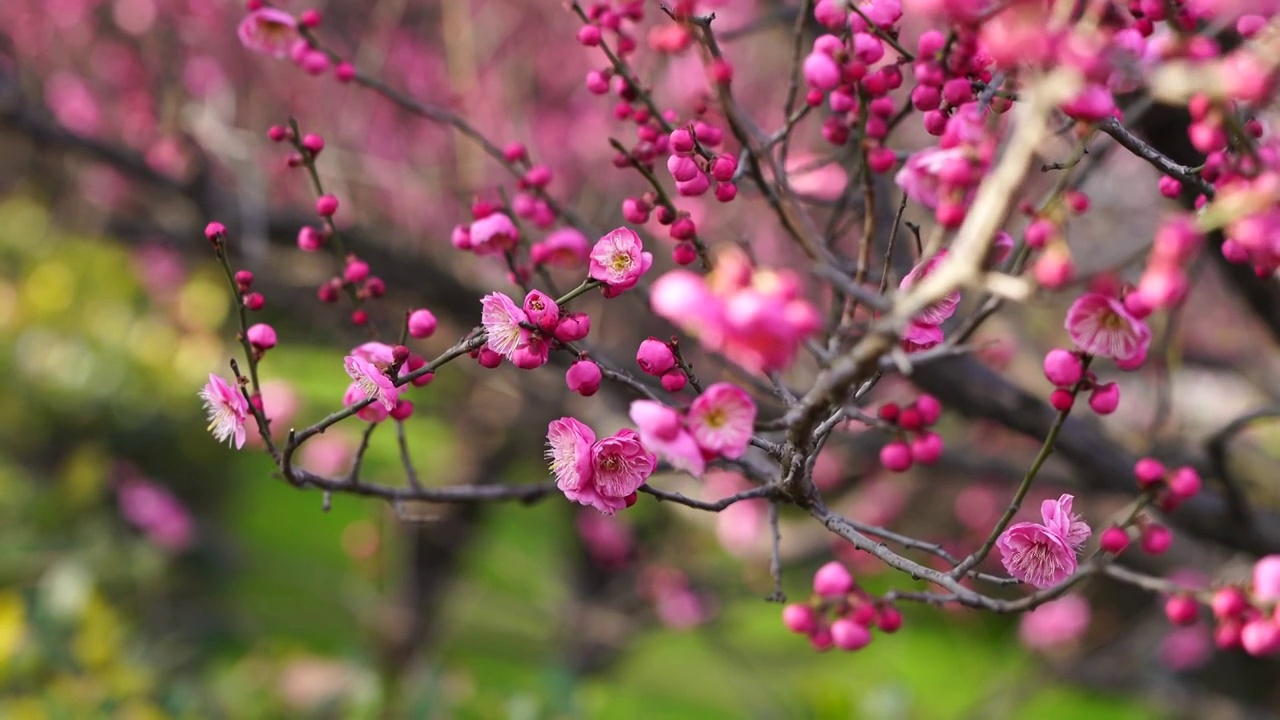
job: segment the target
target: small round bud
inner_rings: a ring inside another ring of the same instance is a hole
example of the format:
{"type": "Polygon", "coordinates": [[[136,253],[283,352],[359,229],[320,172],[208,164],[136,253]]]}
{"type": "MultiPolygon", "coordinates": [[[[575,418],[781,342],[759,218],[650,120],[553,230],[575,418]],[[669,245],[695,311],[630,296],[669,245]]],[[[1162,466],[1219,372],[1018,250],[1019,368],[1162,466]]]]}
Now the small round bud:
{"type": "Polygon", "coordinates": [[[809,634],[817,627],[816,615],[812,606],[800,604],[790,604],[784,607],[782,616],[784,625],[793,633],[802,634],[809,634]]]}
{"type": "Polygon", "coordinates": [[[334,69],[335,77],[339,82],[347,83],[355,79],[357,73],[355,68],[351,63],[343,61],[337,64],[334,69]]]}
{"type": "Polygon", "coordinates": [[[679,243],[672,249],[672,259],[677,265],[686,266],[691,264],[696,261],[697,257],[696,248],[690,243],[679,243]]]}
{"type": "Polygon", "coordinates": [[[424,309],[418,309],[409,314],[407,324],[409,334],[415,338],[428,338],[435,332],[438,323],[436,318],[431,311],[424,309]]]}
{"type": "Polygon", "coordinates": [[[368,315],[366,311],[362,310],[356,310],[351,313],[351,321],[353,325],[360,326],[366,325],[368,321],[368,315]]]}
{"type": "Polygon", "coordinates": [[[285,127],[280,125],[272,125],[268,130],[267,135],[270,140],[274,142],[281,142],[288,138],[289,134],[289,130],[285,127]]]}
{"type": "Polygon", "coordinates": [[[300,144],[313,155],[318,154],[324,149],[325,145],[324,139],[320,134],[310,133],[304,136],[300,144]]]}
{"type": "Polygon", "coordinates": [[[319,197],[316,202],[316,212],[323,217],[331,217],[336,213],[339,204],[337,198],[332,195],[327,194],[319,197]]]}
{"type": "Polygon", "coordinates": [[[661,383],[665,391],[672,393],[678,392],[684,388],[687,384],[687,377],[681,369],[675,368],[661,376],[661,383]]]}
{"type": "Polygon", "coordinates": [[[912,462],[912,453],[910,448],[905,442],[895,441],[884,445],[879,454],[881,464],[888,470],[892,472],[903,472],[911,468],[912,462]]]}
{"type": "Polygon", "coordinates": [[[642,371],[653,376],[660,376],[668,372],[676,366],[676,357],[668,344],[654,337],[649,337],[640,344],[637,353],[636,360],[642,371]]]}
{"type": "Polygon", "coordinates": [[[205,238],[212,242],[216,242],[226,236],[226,228],[222,223],[216,222],[209,222],[205,229],[205,238]]]}
{"type": "Polygon", "coordinates": [[[813,579],[813,588],[815,593],[824,597],[838,597],[849,593],[854,585],[854,579],[845,566],[838,562],[831,561],[819,568],[816,572],[813,579]]]}
{"type": "Polygon", "coordinates": [[[1138,460],[1135,465],[1134,471],[1139,487],[1146,488],[1163,480],[1167,472],[1163,464],[1153,458],[1145,457],[1138,460]]]}
{"type": "Polygon", "coordinates": [[[1162,554],[1168,550],[1172,543],[1172,533],[1166,526],[1151,524],[1143,527],[1140,543],[1142,550],[1147,553],[1153,555],[1162,554]]]}
{"type": "Polygon", "coordinates": [[[240,292],[245,292],[249,290],[255,277],[252,272],[247,270],[239,270],[234,275],[234,280],[240,292]]]}
{"type": "Polygon", "coordinates": [[[1194,624],[1198,618],[1199,605],[1192,597],[1184,595],[1175,595],[1167,600],[1164,607],[1165,615],[1171,623],[1178,626],[1189,626],[1194,624]]]}
{"type": "Polygon", "coordinates": [[[313,9],[308,9],[301,12],[298,17],[298,24],[305,28],[311,29],[317,27],[321,24],[322,18],[320,11],[313,9]]]}
{"type": "Polygon", "coordinates": [[[246,308],[251,311],[256,311],[261,309],[265,304],[265,300],[262,294],[256,292],[252,292],[245,295],[243,299],[243,303],[246,308]]]}
{"type": "Polygon", "coordinates": [[[830,630],[833,643],[842,650],[849,651],[854,651],[865,647],[871,642],[872,638],[870,631],[864,626],[849,619],[842,618],[833,622],[830,630]]]}
{"type": "Polygon", "coordinates": [[[403,421],[408,419],[412,414],[414,410],[414,405],[411,401],[403,399],[398,399],[396,405],[389,413],[392,418],[398,421],[403,421]]]}
{"type": "Polygon", "coordinates": [[[369,275],[370,269],[366,262],[353,258],[349,258],[344,269],[343,277],[345,281],[352,284],[356,284],[366,279],[369,275]]]}
{"type": "Polygon", "coordinates": [[[1081,361],[1076,354],[1064,349],[1059,348],[1049,351],[1045,356],[1043,366],[1045,376],[1053,384],[1060,387],[1072,387],[1083,377],[1084,370],[1081,361]]]}
{"type": "Polygon", "coordinates": [[[570,390],[585,397],[593,396],[599,389],[602,379],[602,372],[598,364],[588,359],[580,359],[572,364],[566,372],[566,384],[570,390]]]}
{"type": "Polygon", "coordinates": [[[246,338],[252,346],[260,350],[267,350],[276,346],[277,342],[277,335],[274,329],[270,325],[263,323],[259,323],[250,326],[246,331],[246,338]]]}
{"type": "Polygon", "coordinates": [[[1114,554],[1118,554],[1124,551],[1129,545],[1129,538],[1127,533],[1121,528],[1113,526],[1104,531],[1101,535],[1100,540],[1100,546],[1103,551],[1114,554]]]}

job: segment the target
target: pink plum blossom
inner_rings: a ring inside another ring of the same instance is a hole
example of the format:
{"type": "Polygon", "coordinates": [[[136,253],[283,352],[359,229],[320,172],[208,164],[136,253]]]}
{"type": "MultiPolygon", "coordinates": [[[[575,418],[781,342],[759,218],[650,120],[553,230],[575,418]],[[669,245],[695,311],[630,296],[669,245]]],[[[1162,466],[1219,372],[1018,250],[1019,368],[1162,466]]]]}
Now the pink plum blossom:
{"type": "Polygon", "coordinates": [[[622,429],[613,436],[598,441],[590,448],[595,487],[605,504],[616,510],[626,506],[626,498],[636,492],[645,482],[656,466],[656,457],[643,446],[636,430],[622,429]]]}
{"type": "Polygon", "coordinates": [[[552,232],[541,241],[531,246],[530,255],[532,262],[537,265],[546,265],[571,269],[580,267],[588,262],[590,248],[589,241],[581,232],[571,228],[565,228],[552,232]]]}
{"type": "Polygon", "coordinates": [[[209,422],[208,429],[219,443],[224,442],[235,445],[236,449],[242,448],[246,439],[245,421],[249,413],[248,403],[237,389],[217,375],[210,374],[208,382],[198,395],[204,400],[204,407],[207,413],[209,422]]]}
{"type": "Polygon", "coordinates": [[[550,423],[548,427],[548,448],[545,455],[556,478],[558,488],[572,499],[571,493],[578,493],[590,486],[592,477],[591,456],[591,447],[595,440],[595,434],[589,427],[572,417],[563,417],[550,423]]]}
{"type": "Polygon", "coordinates": [[[652,254],[644,251],[640,238],[635,232],[627,228],[617,228],[599,239],[590,252],[589,277],[604,283],[615,293],[627,290],[635,286],[641,277],[651,266],[653,262],[652,254]]]}
{"type": "Polygon", "coordinates": [[[1089,354],[1102,357],[1110,357],[1121,363],[1145,358],[1151,339],[1151,331],[1145,323],[1131,314],[1120,300],[1097,293],[1086,293],[1077,299],[1067,311],[1065,327],[1077,347],[1089,354]]]}
{"type": "Polygon", "coordinates": [[[731,383],[721,382],[707,387],[692,404],[687,415],[687,423],[694,438],[700,447],[709,452],[731,459],[741,457],[750,441],[757,410],[756,405],[750,396],[739,387],[731,383]]]}
{"type": "Polygon", "coordinates": [[[344,368],[364,396],[380,404],[388,411],[394,409],[399,395],[399,389],[389,377],[377,366],[364,358],[354,355],[349,355],[344,360],[344,368]]]}
{"type": "Polygon", "coordinates": [[[1013,577],[1040,588],[1048,587],[1064,581],[1075,572],[1078,562],[1076,555],[1080,546],[1090,535],[1089,527],[1072,515],[1073,496],[1064,494],[1057,501],[1045,500],[1041,508],[1044,524],[1028,522],[1016,523],[1005,530],[996,541],[1004,566],[1013,577]]]}
{"type": "Polygon", "coordinates": [[[701,477],[705,470],[705,459],[701,449],[684,423],[684,419],[679,412],[658,402],[646,400],[637,400],[632,402],[630,409],[630,417],[638,430],[642,444],[673,467],[686,472],[695,477],[701,477]]]}
{"type": "Polygon", "coordinates": [[[500,292],[487,294],[482,300],[482,324],[487,334],[487,344],[490,349],[510,360],[517,348],[527,343],[530,331],[520,325],[529,321],[522,309],[516,305],[511,298],[500,292]]]}
{"type": "Polygon", "coordinates": [[[551,422],[548,427],[548,448],[546,455],[559,488],[569,500],[596,508],[601,513],[611,515],[633,503],[636,491],[646,482],[656,465],[656,457],[643,446],[635,430],[623,429],[614,435],[597,441],[591,429],[572,417],[565,417],[551,422]]]}
{"type": "MultiPolygon", "coordinates": [[[[914,322],[923,325],[939,326],[953,314],[961,299],[959,291],[952,291],[938,301],[926,308],[914,318],[914,322]]],[[[916,265],[900,282],[900,289],[905,292],[909,290],[935,271],[937,267],[947,257],[947,249],[942,249],[930,258],[916,265]]]]}
{"type": "Polygon", "coordinates": [[[295,42],[300,40],[297,30],[296,20],[289,13],[273,8],[261,8],[246,15],[237,28],[237,33],[241,42],[246,48],[281,59],[288,57],[295,42]]]}
{"type": "Polygon", "coordinates": [[[488,255],[499,254],[514,247],[519,239],[519,232],[513,221],[506,214],[495,212],[475,221],[470,225],[468,235],[470,244],[469,248],[478,255],[488,255]]]}

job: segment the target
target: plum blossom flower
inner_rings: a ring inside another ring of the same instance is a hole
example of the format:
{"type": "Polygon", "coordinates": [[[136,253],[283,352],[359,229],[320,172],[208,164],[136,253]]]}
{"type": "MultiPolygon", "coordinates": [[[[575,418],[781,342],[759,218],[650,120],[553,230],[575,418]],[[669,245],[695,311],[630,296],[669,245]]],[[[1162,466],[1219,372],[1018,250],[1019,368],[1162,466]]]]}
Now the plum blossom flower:
{"type": "Polygon", "coordinates": [[[529,322],[526,314],[511,298],[500,292],[487,294],[482,300],[482,324],[487,334],[487,346],[495,352],[510,360],[517,349],[527,342],[530,331],[520,325],[529,322]]]}
{"type": "Polygon", "coordinates": [[[966,150],[959,147],[948,149],[931,147],[912,154],[894,178],[895,182],[909,198],[922,205],[931,209],[936,209],[940,202],[944,186],[941,176],[944,170],[952,163],[967,163],[966,150]]]}
{"type": "Polygon", "coordinates": [[[636,399],[630,407],[630,418],[637,428],[643,445],[651,450],[674,468],[685,471],[694,477],[701,477],[705,470],[705,460],[702,450],[685,424],[682,415],[676,410],[654,401],[636,399]]]}
{"type": "Polygon", "coordinates": [[[237,29],[238,38],[246,48],[281,59],[288,57],[294,42],[300,39],[297,30],[297,23],[293,16],[283,11],[273,8],[262,8],[251,12],[242,20],[237,29]]]}
{"type": "MultiPolygon", "coordinates": [[[[953,315],[961,299],[959,291],[953,291],[923,310],[912,320],[918,324],[938,326],[953,315]]],[[[947,256],[947,249],[941,249],[933,256],[915,266],[900,282],[900,289],[904,291],[909,290],[934,272],[947,256]]]]}
{"type": "Polygon", "coordinates": [[[590,484],[592,474],[590,449],[596,438],[594,433],[589,427],[572,417],[563,417],[550,423],[548,429],[548,448],[545,455],[556,478],[558,488],[567,495],[578,492],[590,484]]]}
{"type": "Polygon", "coordinates": [[[394,383],[378,366],[363,358],[355,355],[351,355],[344,358],[344,367],[347,373],[366,398],[373,399],[388,411],[394,409],[399,395],[399,389],[394,383]]]}
{"type": "Polygon", "coordinates": [[[1070,577],[1078,566],[1077,553],[1080,545],[1090,536],[1089,527],[1071,514],[1073,495],[1063,495],[1057,501],[1047,500],[1042,505],[1041,512],[1044,523],[1020,522],[1009,527],[998,537],[996,545],[1000,551],[1004,567],[1014,577],[1041,589],[1060,583],[1070,577]]]}
{"type": "Polygon", "coordinates": [[[636,430],[624,429],[612,436],[597,441],[591,429],[573,418],[565,417],[551,422],[548,427],[548,448],[546,455],[559,488],[569,500],[596,508],[601,513],[611,515],[633,503],[635,494],[656,467],[656,457],[644,447],[636,430]]]}
{"type": "Polygon", "coordinates": [[[654,284],[651,294],[651,305],[654,311],[696,337],[707,348],[721,352],[751,371],[781,370],[791,364],[801,343],[821,326],[821,318],[817,310],[803,295],[800,279],[788,272],[753,269],[745,254],[738,248],[728,248],[717,256],[714,270],[705,277],[685,270],[669,271],[654,284]]]}
{"type": "Polygon", "coordinates": [[[901,335],[903,348],[908,354],[929,349],[942,343],[944,339],[943,332],[939,326],[910,322],[901,335]]]}
{"type": "Polygon", "coordinates": [[[469,248],[478,255],[487,255],[498,254],[515,246],[519,239],[519,230],[508,216],[502,213],[495,212],[472,222],[469,228],[469,248]]]}
{"type": "Polygon", "coordinates": [[[1125,363],[1145,357],[1151,340],[1151,331],[1145,323],[1131,314],[1120,300],[1097,293],[1086,293],[1077,299],[1067,311],[1065,327],[1077,347],[1088,354],[1112,358],[1118,362],[1125,363]]]}
{"type": "Polygon", "coordinates": [[[243,448],[246,438],[245,422],[249,412],[248,403],[237,389],[217,375],[210,374],[208,382],[198,395],[203,399],[209,422],[208,429],[219,443],[224,442],[233,443],[237,449],[243,448]]]}
{"type": "Polygon", "coordinates": [[[634,287],[642,275],[651,267],[653,260],[652,254],[644,251],[640,238],[635,232],[627,228],[617,228],[599,239],[591,251],[589,257],[589,277],[604,283],[615,294],[634,287]]]}
{"type": "Polygon", "coordinates": [[[756,404],[746,392],[732,383],[722,382],[707,387],[692,404],[687,415],[687,423],[694,438],[700,447],[711,453],[732,459],[741,457],[749,443],[757,411],[756,404]]]}
{"type": "Polygon", "coordinates": [[[534,244],[530,249],[531,260],[536,265],[547,265],[571,269],[579,267],[588,262],[590,246],[587,238],[580,232],[572,228],[564,228],[551,233],[542,241],[534,244]]]}

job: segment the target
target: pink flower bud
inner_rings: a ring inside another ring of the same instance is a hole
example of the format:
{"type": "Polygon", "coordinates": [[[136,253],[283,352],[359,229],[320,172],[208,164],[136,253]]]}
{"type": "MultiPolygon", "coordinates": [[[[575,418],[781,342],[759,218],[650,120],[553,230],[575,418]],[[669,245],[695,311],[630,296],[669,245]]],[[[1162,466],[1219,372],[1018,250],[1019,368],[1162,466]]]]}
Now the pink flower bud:
{"type": "Polygon", "coordinates": [[[216,222],[211,222],[207,224],[205,231],[205,236],[209,241],[213,242],[225,236],[226,232],[226,228],[222,223],[216,222]]]}
{"type": "Polygon", "coordinates": [[[924,418],[919,408],[913,404],[902,409],[898,412],[896,420],[897,424],[903,429],[912,432],[921,430],[924,426],[924,418]]]}
{"type": "Polygon", "coordinates": [[[353,65],[348,62],[340,62],[334,67],[335,77],[338,81],[345,83],[349,82],[355,79],[357,73],[353,65]]]}
{"type": "Polygon", "coordinates": [[[790,632],[800,634],[809,634],[816,628],[817,622],[816,615],[812,606],[792,603],[785,606],[782,615],[784,624],[790,632]]]}
{"type": "Polygon", "coordinates": [[[267,135],[270,140],[274,142],[281,142],[288,138],[290,130],[280,125],[274,125],[269,127],[267,135]]]}
{"type": "Polygon", "coordinates": [[[1253,570],[1253,593],[1255,598],[1263,602],[1267,602],[1280,600],[1280,553],[1261,557],[1255,564],[1253,570]]]}
{"type": "Polygon", "coordinates": [[[367,263],[357,259],[349,258],[345,266],[343,276],[345,281],[354,284],[361,282],[369,276],[370,269],[367,263]]]}
{"type": "Polygon", "coordinates": [[[673,240],[682,241],[692,240],[696,235],[697,230],[694,222],[689,216],[682,216],[672,223],[669,232],[673,240]]]}
{"type": "Polygon", "coordinates": [[[820,652],[824,652],[830,649],[833,645],[833,639],[829,628],[820,626],[809,635],[810,643],[814,649],[820,652]]]}
{"type": "Polygon", "coordinates": [[[317,251],[323,244],[324,240],[324,236],[317,228],[310,226],[305,226],[300,229],[297,238],[297,244],[300,249],[309,252],[317,251]]]}
{"type": "Polygon", "coordinates": [[[316,212],[323,217],[329,217],[333,216],[338,208],[338,201],[335,196],[326,194],[319,197],[316,202],[316,212]]]}
{"type": "Polygon", "coordinates": [[[1172,533],[1166,526],[1151,524],[1143,528],[1140,541],[1140,545],[1143,551],[1152,555],[1162,554],[1168,550],[1172,543],[1172,533]]]}
{"type": "Polygon", "coordinates": [[[668,170],[677,182],[686,182],[694,179],[700,174],[700,170],[694,160],[690,157],[682,155],[672,155],[668,157],[667,164],[668,170]]]}
{"type": "Polygon", "coordinates": [[[247,270],[241,270],[234,273],[234,280],[240,292],[245,292],[249,290],[252,284],[254,277],[252,272],[247,270]]]}
{"type": "Polygon", "coordinates": [[[813,52],[806,57],[803,63],[802,72],[807,84],[814,89],[822,91],[830,91],[839,85],[841,80],[841,69],[834,59],[825,53],[813,52]]]}
{"type": "Polygon", "coordinates": [[[876,623],[881,631],[890,634],[894,633],[901,628],[903,620],[901,613],[894,607],[889,604],[879,609],[876,619],[876,623]]]}
{"type": "Polygon", "coordinates": [[[298,18],[298,24],[306,28],[314,28],[319,26],[322,20],[322,16],[319,10],[313,9],[308,9],[301,12],[298,18]]]}
{"type": "Polygon", "coordinates": [[[584,338],[588,335],[590,328],[590,317],[584,313],[575,312],[562,315],[556,327],[554,334],[555,338],[561,342],[566,343],[575,342],[584,338]]]}
{"type": "Polygon", "coordinates": [[[626,198],[622,204],[622,213],[625,220],[630,223],[638,225],[644,224],[648,221],[650,213],[650,209],[648,205],[643,203],[643,201],[636,198],[626,198]]]}
{"type": "Polygon", "coordinates": [[[848,619],[842,618],[833,622],[830,630],[832,639],[836,647],[846,651],[853,651],[861,649],[871,642],[872,636],[867,628],[848,619]]]}
{"type": "Polygon", "coordinates": [[[919,413],[922,423],[926,426],[931,426],[937,423],[940,418],[942,407],[940,402],[932,395],[925,394],[918,397],[914,403],[915,407],[919,413]]]}
{"type": "Polygon", "coordinates": [[[891,170],[897,164],[897,156],[894,150],[881,146],[870,149],[868,152],[867,159],[869,169],[875,173],[885,173],[891,170]]]}
{"type": "Polygon", "coordinates": [[[854,56],[863,64],[871,65],[882,59],[885,53],[883,44],[879,38],[868,33],[859,33],[853,36],[852,48],[854,56]]]}
{"type": "Polygon", "coordinates": [[[1052,407],[1060,412],[1065,412],[1071,409],[1074,404],[1075,396],[1067,390],[1059,388],[1054,390],[1050,395],[1049,401],[1052,407]]]}
{"type": "Polygon", "coordinates": [[[671,151],[675,153],[686,154],[693,152],[694,146],[694,140],[692,135],[687,128],[677,128],[670,133],[670,145],[671,151]]]}
{"type": "Polygon", "coordinates": [[[1059,348],[1049,351],[1045,356],[1043,366],[1045,376],[1053,384],[1060,387],[1073,387],[1083,376],[1083,366],[1078,356],[1067,350],[1059,348]]]}
{"type": "Polygon", "coordinates": [[[301,142],[302,146],[313,154],[318,154],[324,149],[325,145],[324,139],[320,134],[310,133],[304,136],[301,142]]]}
{"type": "Polygon", "coordinates": [[[895,472],[904,472],[912,466],[912,454],[911,449],[905,442],[895,441],[883,446],[879,455],[881,464],[888,470],[895,472]]]}
{"type": "Polygon", "coordinates": [[[391,417],[398,421],[403,421],[408,419],[412,414],[415,408],[413,402],[403,399],[397,399],[396,405],[389,413],[391,417]]]}
{"type": "Polygon", "coordinates": [[[718,155],[712,163],[711,168],[711,174],[718,182],[727,182],[733,179],[738,167],[737,159],[732,155],[718,155]]]}
{"type": "Polygon", "coordinates": [[[939,434],[931,432],[926,432],[912,440],[910,447],[910,452],[912,460],[926,466],[935,464],[940,458],[944,448],[944,442],[939,434]]]}
{"type": "Polygon", "coordinates": [[[277,343],[277,336],[275,331],[270,325],[262,323],[257,323],[247,328],[245,336],[254,347],[260,350],[265,350],[273,348],[277,343]]]}
{"type": "Polygon", "coordinates": [[[1267,656],[1280,651],[1280,624],[1268,619],[1258,619],[1245,624],[1241,630],[1240,642],[1243,648],[1248,654],[1256,657],[1267,656]]]}
{"type": "Polygon", "coordinates": [[[706,193],[710,186],[710,179],[706,174],[699,171],[691,180],[676,183],[678,193],[682,196],[687,197],[698,197],[706,193]]]}
{"type": "Polygon", "coordinates": [[[1091,392],[1088,400],[1091,410],[1100,415],[1107,415],[1112,413],[1117,409],[1120,399],[1120,392],[1115,382],[1097,385],[1091,392]]]}
{"type": "Polygon", "coordinates": [[[585,397],[592,396],[599,390],[602,378],[602,371],[596,363],[588,359],[580,359],[572,364],[566,372],[566,384],[570,390],[585,397]]]}
{"type": "Polygon", "coordinates": [[[312,50],[305,53],[300,60],[299,64],[306,73],[313,76],[317,76],[326,72],[330,67],[330,59],[324,52],[317,50],[312,50]]]}
{"type": "Polygon", "coordinates": [[[941,93],[942,99],[949,105],[953,107],[958,107],[967,103],[973,99],[973,91],[969,80],[965,78],[954,78],[944,83],[941,93]]]}
{"type": "Polygon", "coordinates": [[[1165,615],[1171,623],[1178,626],[1187,626],[1195,624],[1198,617],[1199,604],[1192,598],[1185,595],[1175,595],[1167,600],[1164,607],[1165,615]]]}
{"type": "Polygon", "coordinates": [[[654,376],[661,376],[675,367],[676,361],[674,354],[668,344],[654,337],[649,337],[639,345],[636,358],[641,370],[647,374],[654,376]]]}
{"type": "Polygon", "coordinates": [[[737,192],[737,187],[735,183],[729,182],[723,182],[717,185],[714,194],[717,200],[722,203],[732,202],[736,198],[737,192]]]}
{"type": "Polygon", "coordinates": [[[246,308],[251,311],[261,310],[265,303],[265,300],[262,294],[256,292],[252,292],[245,295],[243,299],[243,303],[246,308]]]}
{"type": "Polygon", "coordinates": [[[843,565],[836,561],[831,561],[819,568],[814,575],[813,582],[814,592],[821,596],[831,598],[843,596],[852,590],[854,583],[853,577],[843,565]]]}
{"type": "Polygon", "coordinates": [[[599,45],[602,39],[602,35],[599,27],[595,25],[585,25],[577,32],[577,39],[580,44],[587,47],[594,47],[599,45]]]}
{"type": "Polygon", "coordinates": [[[541,291],[533,290],[527,294],[523,304],[523,310],[531,323],[547,334],[553,334],[560,320],[560,313],[559,308],[555,301],[541,291]]]}
{"type": "Polygon", "coordinates": [[[1181,194],[1182,188],[1182,183],[1175,178],[1168,176],[1160,176],[1158,183],[1159,194],[1167,198],[1176,198],[1181,194]]]}
{"type": "Polygon", "coordinates": [[[360,326],[366,325],[368,321],[368,313],[363,310],[356,310],[351,313],[350,319],[353,325],[360,326]]]}
{"type": "Polygon", "coordinates": [[[1215,616],[1219,619],[1232,619],[1241,617],[1249,607],[1248,600],[1244,592],[1239,587],[1227,587],[1216,591],[1212,599],[1211,606],[1215,616]]]}
{"type": "Polygon", "coordinates": [[[1202,486],[1201,478],[1194,468],[1184,466],[1173,471],[1167,479],[1167,484],[1170,492],[1176,497],[1184,501],[1193,497],[1199,492],[1202,486]]]}
{"type": "Polygon", "coordinates": [[[1163,464],[1153,458],[1147,457],[1143,457],[1136,462],[1134,470],[1139,487],[1144,489],[1163,480],[1167,472],[1163,464]]]}
{"type": "Polygon", "coordinates": [[[672,393],[678,392],[686,386],[687,382],[687,377],[682,370],[676,368],[664,374],[661,378],[661,383],[665,391],[672,393]]]}
{"type": "Polygon", "coordinates": [[[426,309],[419,309],[410,313],[407,323],[408,331],[411,336],[415,338],[428,338],[435,332],[438,323],[436,318],[432,312],[426,309]]]}
{"type": "Polygon", "coordinates": [[[1113,554],[1118,554],[1124,551],[1129,545],[1129,538],[1127,533],[1123,529],[1113,526],[1104,531],[1101,535],[1100,540],[1100,546],[1103,551],[1113,554]]]}
{"type": "Polygon", "coordinates": [[[690,243],[679,243],[672,249],[672,259],[677,265],[686,266],[696,261],[697,257],[696,248],[690,243]]]}
{"type": "Polygon", "coordinates": [[[340,296],[341,280],[334,277],[337,282],[336,287],[331,279],[318,287],[317,296],[320,301],[324,303],[336,303],[340,296]]]}

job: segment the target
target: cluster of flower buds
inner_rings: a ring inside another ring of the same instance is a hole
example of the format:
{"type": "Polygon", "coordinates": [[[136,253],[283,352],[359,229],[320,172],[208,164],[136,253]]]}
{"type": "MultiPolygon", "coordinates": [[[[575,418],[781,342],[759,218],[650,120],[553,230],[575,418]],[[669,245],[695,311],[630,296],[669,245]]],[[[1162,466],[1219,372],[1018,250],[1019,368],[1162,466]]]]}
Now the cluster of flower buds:
{"type": "Polygon", "coordinates": [[[1135,465],[1135,474],[1139,488],[1143,490],[1154,490],[1158,492],[1157,503],[1165,512],[1172,512],[1199,493],[1203,484],[1200,475],[1193,467],[1184,466],[1169,470],[1155,458],[1143,457],[1135,465]]]}
{"type": "Polygon", "coordinates": [[[1050,404],[1062,413],[1073,407],[1077,392],[1089,391],[1088,405],[1098,415],[1109,415],[1117,409],[1120,399],[1120,390],[1115,382],[1100,383],[1094,373],[1087,369],[1085,361],[1086,357],[1083,352],[1056,348],[1046,353],[1043,364],[1043,369],[1046,379],[1056,386],[1050,396],[1050,404]]]}
{"type": "Polygon", "coordinates": [[[886,403],[879,408],[878,416],[881,421],[895,428],[900,438],[886,444],[880,451],[880,461],[885,468],[893,472],[904,472],[910,469],[914,463],[929,465],[935,464],[943,452],[944,446],[942,436],[927,429],[938,423],[943,408],[936,398],[928,394],[920,396],[912,403],[904,407],[894,403],[886,403]]]}
{"type": "Polygon", "coordinates": [[[1254,565],[1251,585],[1243,587],[1231,585],[1209,592],[1175,592],[1166,599],[1164,609],[1166,616],[1172,624],[1180,626],[1195,625],[1201,618],[1201,602],[1207,602],[1215,621],[1214,642],[1222,650],[1241,649],[1252,656],[1268,656],[1280,653],[1280,555],[1271,555],[1260,558],[1254,565]]]}
{"type": "Polygon", "coordinates": [[[676,340],[666,342],[650,336],[639,344],[636,359],[641,370],[648,375],[660,378],[664,389],[670,392],[677,392],[683,389],[687,383],[687,377],[677,361],[674,348],[676,340]]]}
{"type": "Polygon", "coordinates": [[[822,566],[814,575],[813,582],[814,595],[808,602],[788,604],[783,610],[783,623],[791,632],[806,635],[815,649],[825,651],[835,647],[848,652],[865,648],[872,640],[871,629],[876,628],[885,633],[894,633],[902,626],[902,615],[893,605],[875,599],[858,586],[850,573],[842,564],[833,561],[822,566]]]}
{"type": "Polygon", "coordinates": [[[938,145],[913,153],[895,177],[895,181],[907,196],[934,211],[937,222],[947,228],[957,228],[963,221],[977,187],[989,168],[995,154],[996,137],[988,127],[986,112],[975,101],[956,109],[950,117],[943,116],[938,133],[941,137],[938,145]]]}
{"type": "Polygon", "coordinates": [[[737,196],[737,188],[733,181],[738,168],[737,158],[730,154],[711,155],[704,147],[714,147],[722,142],[722,132],[717,128],[700,121],[687,127],[677,128],[670,133],[668,146],[670,153],[667,162],[667,168],[675,180],[678,193],[686,197],[697,197],[705,194],[715,184],[715,197],[722,202],[730,202],[737,196]]]}
{"type": "Polygon", "coordinates": [[[468,250],[480,256],[503,254],[515,248],[521,237],[519,229],[509,215],[487,202],[477,201],[471,207],[472,222],[467,225],[460,224],[455,226],[451,234],[451,244],[459,250],[468,250]]]}

